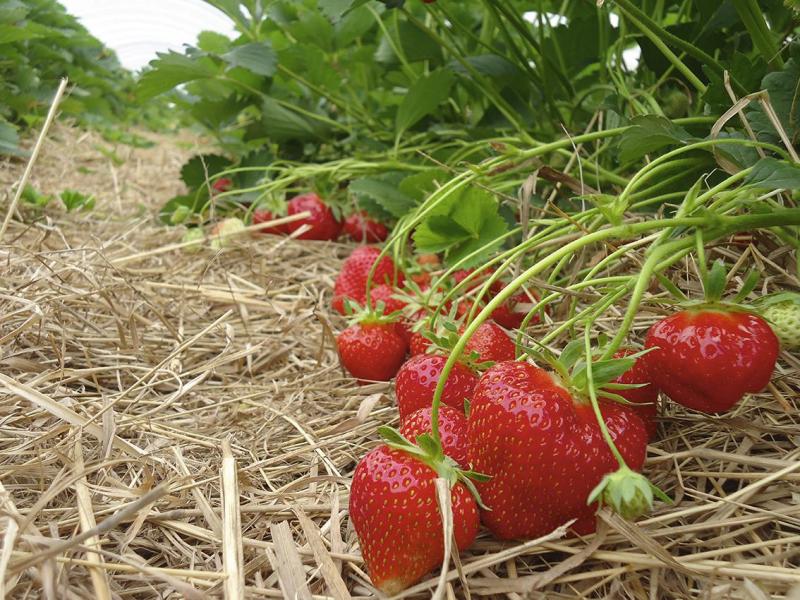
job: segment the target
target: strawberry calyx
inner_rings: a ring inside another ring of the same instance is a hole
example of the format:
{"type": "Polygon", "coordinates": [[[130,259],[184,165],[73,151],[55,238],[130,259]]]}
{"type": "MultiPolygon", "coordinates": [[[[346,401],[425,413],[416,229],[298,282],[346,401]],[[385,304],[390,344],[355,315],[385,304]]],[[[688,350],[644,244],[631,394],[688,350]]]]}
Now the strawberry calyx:
{"type": "MultiPolygon", "coordinates": [[[[436,353],[437,350],[449,355],[462,336],[456,321],[447,318],[445,319],[438,319],[435,326],[419,333],[432,343],[427,350],[428,353],[436,353]]],[[[474,351],[465,352],[458,358],[458,362],[477,372],[481,372],[489,368],[495,364],[494,361],[481,361],[478,353],[474,351]]]]}
{"type": "MultiPolygon", "coordinates": [[[[590,386],[594,387],[597,396],[627,405],[633,404],[615,391],[644,387],[649,384],[630,384],[616,383],[615,380],[633,367],[637,359],[652,351],[652,348],[628,354],[623,357],[593,360],[591,366],[591,382],[589,376],[589,370],[586,360],[584,342],[578,339],[567,344],[558,357],[545,347],[538,351],[526,350],[534,359],[548,365],[555,371],[556,383],[569,390],[575,401],[581,404],[590,404],[590,386]]],[[[595,355],[600,355],[599,350],[595,355]]]]}
{"type": "Polygon", "coordinates": [[[385,305],[383,301],[378,301],[372,306],[362,306],[358,304],[351,299],[346,297],[343,301],[344,308],[349,324],[371,325],[392,324],[397,323],[402,318],[402,311],[395,311],[384,315],[385,305]]]}
{"type": "Polygon", "coordinates": [[[701,280],[704,292],[704,300],[699,302],[687,302],[682,305],[689,307],[702,307],[706,308],[721,307],[725,310],[737,310],[747,312],[751,309],[742,302],[755,287],[759,278],[758,272],[754,269],[748,272],[744,279],[742,286],[733,299],[727,302],[722,301],[728,281],[728,269],[721,260],[716,260],[710,270],[704,271],[701,275],[701,280]]]}
{"type": "Polygon", "coordinates": [[[644,476],[623,465],[617,471],[607,474],[588,496],[587,504],[598,503],[600,507],[607,506],[626,519],[632,520],[650,511],[653,506],[654,496],[671,504],[671,500],[667,495],[644,476]]]}
{"type": "Polygon", "coordinates": [[[428,466],[436,472],[438,476],[446,480],[451,488],[459,482],[463,483],[474,497],[478,505],[485,510],[490,510],[482,501],[474,482],[485,482],[489,480],[490,476],[470,470],[461,469],[455,461],[444,453],[441,443],[437,442],[432,435],[425,433],[418,435],[415,444],[409,440],[397,430],[389,426],[380,426],[377,430],[386,444],[391,448],[405,452],[428,466]]]}

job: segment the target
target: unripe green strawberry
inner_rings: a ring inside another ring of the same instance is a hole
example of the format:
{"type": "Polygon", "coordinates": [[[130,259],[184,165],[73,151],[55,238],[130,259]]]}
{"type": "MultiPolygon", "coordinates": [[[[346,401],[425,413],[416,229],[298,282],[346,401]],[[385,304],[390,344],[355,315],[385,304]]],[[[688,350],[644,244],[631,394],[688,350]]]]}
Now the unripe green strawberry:
{"type": "Polygon", "coordinates": [[[185,243],[190,242],[195,242],[191,245],[187,245],[182,248],[183,251],[189,253],[194,253],[199,252],[202,247],[202,241],[205,236],[203,229],[199,227],[195,227],[193,228],[189,228],[184,235],[181,241],[185,243]]]}
{"type": "Polygon", "coordinates": [[[792,292],[785,292],[763,298],[758,304],[761,316],[768,321],[784,349],[795,349],[800,348],[800,294],[792,292]]]}
{"type": "Polygon", "coordinates": [[[241,219],[235,218],[227,218],[217,224],[211,231],[211,248],[216,250],[231,245],[236,233],[246,228],[241,219]]]}

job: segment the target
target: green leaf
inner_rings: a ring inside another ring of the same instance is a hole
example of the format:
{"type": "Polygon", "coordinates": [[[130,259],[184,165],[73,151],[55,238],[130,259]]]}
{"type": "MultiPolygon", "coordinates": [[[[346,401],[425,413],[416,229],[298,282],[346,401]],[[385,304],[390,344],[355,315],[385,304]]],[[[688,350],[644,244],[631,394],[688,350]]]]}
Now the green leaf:
{"type": "Polygon", "coordinates": [[[635,160],[649,153],[660,149],[666,146],[683,143],[691,139],[690,133],[663,117],[656,115],[635,116],[631,121],[632,126],[623,134],[620,144],[620,161],[625,162],[635,160]]]}
{"type": "MultiPolygon", "coordinates": [[[[790,140],[795,143],[800,132],[800,104],[797,100],[800,89],[800,63],[795,57],[786,62],[781,70],[769,73],[764,77],[761,83],[761,89],[766,89],[769,95],[769,100],[790,140]]],[[[754,108],[746,113],[749,121],[758,139],[782,145],[779,135],[761,105],[750,105],[754,108]]]]}
{"type": "Polygon", "coordinates": [[[139,80],[137,91],[140,99],[146,100],[172,89],[182,83],[207,78],[211,78],[217,75],[217,71],[210,60],[205,57],[196,59],[171,51],[167,53],[158,53],[159,58],[150,62],[152,69],[144,73],[139,80]]]}
{"type": "Polygon", "coordinates": [[[420,203],[423,201],[442,184],[451,179],[445,170],[436,168],[412,174],[404,178],[399,184],[400,191],[420,203]]]}
{"type": "Polygon", "coordinates": [[[357,8],[367,3],[370,0],[319,0],[318,5],[323,14],[330,19],[335,22],[339,21],[344,15],[357,8]]]}
{"type": "Polygon", "coordinates": [[[221,57],[233,67],[239,66],[249,70],[259,75],[270,77],[275,74],[277,66],[277,56],[268,42],[254,42],[235,47],[229,52],[221,57]]]}
{"type": "Polygon", "coordinates": [[[500,237],[509,231],[506,222],[500,215],[497,200],[490,193],[478,188],[468,188],[450,196],[436,207],[431,215],[418,226],[414,235],[415,244],[420,252],[445,252],[447,264],[453,264],[470,254],[482,249],[462,267],[467,268],[480,264],[502,243],[500,237]]]}
{"type": "MultiPolygon", "coordinates": [[[[414,24],[407,21],[400,21],[394,29],[398,32],[392,35],[396,46],[400,47],[408,62],[429,61],[433,64],[441,64],[442,50],[438,43],[431,38],[428,34],[414,24]]],[[[396,64],[400,62],[392,46],[387,38],[383,37],[375,53],[375,60],[380,63],[387,64],[396,64]]]]}
{"type": "Polygon", "coordinates": [[[229,51],[231,42],[226,36],[220,33],[212,31],[202,31],[198,36],[198,47],[205,52],[221,55],[229,51]]]}
{"type": "Polygon", "coordinates": [[[302,115],[283,106],[276,100],[272,98],[266,98],[262,104],[262,121],[269,138],[277,142],[289,140],[309,141],[321,137],[322,131],[317,125],[302,115]]]}
{"type": "Polygon", "coordinates": [[[181,169],[180,175],[181,179],[189,189],[198,189],[206,187],[207,178],[212,179],[217,174],[227,169],[232,166],[231,162],[226,158],[219,155],[207,154],[205,155],[197,155],[188,160],[181,169]]]}
{"type": "Polygon", "coordinates": [[[0,118],[0,155],[4,154],[18,156],[24,156],[25,154],[19,147],[19,139],[16,128],[1,117],[0,118]]]}
{"type": "Polygon", "coordinates": [[[759,160],[745,180],[745,183],[755,187],[769,190],[792,189],[800,188],[800,166],[781,160],[769,157],[766,157],[759,160]]]}
{"type": "Polygon", "coordinates": [[[418,204],[416,200],[399,189],[396,183],[383,178],[362,178],[351,182],[349,189],[359,200],[359,205],[365,209],[369,209],[369,201],[374,202],[383,213],[395,218],[401,218],[413,210],[418,204]]]}
{"type": "Polygon", "coordinates": [[[68,189],[61,192],[60,198],[68,211],[79,210],[88,211],[93,209],[95,205],[95,197],[92,195],[87,195],[77,191],[68,189]]]}
{"type": "Polygon", "coordinates": [[[26,185],[21,196],[22,201],[39,208],[43,208],[52,200],[52,196],[43,194],[30,185],[26,185]]]}
{"type": "Polygon", "coordinates": [[[449,97],[454,78],[450,71],[439,70],[417,80],[408,91],[399,107],[396,118],[396,132],[400,134],[410,128],[426,116],[435,111],[437,107],[449,97]]]}
{"type": "MultiPolygon", "coordinates": [[[[466,57],[465,61],[478,73],[492,79],[498,87],[502,88],[513,83],[525,75],[521,69],[507,59],[501,56],[493,54],[482,55],[466,57]]],[[[457,61],[453,61],[447,65],[452,71],[464,77],[471,78],[472,74],[467,69],[464,65],[457,61]]]]}

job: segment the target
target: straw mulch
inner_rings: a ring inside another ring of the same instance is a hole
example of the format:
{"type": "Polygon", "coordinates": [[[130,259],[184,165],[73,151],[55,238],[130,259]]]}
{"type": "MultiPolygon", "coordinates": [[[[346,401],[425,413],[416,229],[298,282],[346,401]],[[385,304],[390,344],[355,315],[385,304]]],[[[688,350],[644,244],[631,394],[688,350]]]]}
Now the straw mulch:
{"type": "MultiPolygon", "coordinates": [[[[126,162],[115,166],[97,149],[98,137],[61,126],[50,134],[34,173],[34,186],[53,193],[69,186],[98,195],[98,208],[90,214],[66,214],[55,206],[38,215],[26,209],[2,239],[0,414],[0,593],[12,598],[319,598],[374,597],[347,514],[349,480],[358,458],[377,443],[376,426],[396,422],[390,385],[356,386],[339,368],[331,330],[341,325],[327,310],[332,282],[347,245],[296,242],[276,237],[245,238],[220,252],[162,251],[182,234],[153,223],[152,210],[179,189],[176,172],[193,148],[162,138],[154,149],[118,149],[126,162]]],[[[798,598],[792,587],[800,582],[800,427],[797,416],[798,356],[783,352],[770,390],[746,400],[732,413],[718,419],[668,407],[645,470],[674,500],[633,525],[603,512],[597,534],[581,540],[559,535],[529,543],[499,543],[483,532],[458,569],[451,563],[447,598],[748,598],[798,598]]],[[[745,250],[743,264],[757,264],[770,286],[797,287],[798,281],[789,253],[765,240],[745,250]]],[[[24,165],[0,163],[0,194],[8,194],[24,165]]],[[[437,573],[405,595],[429,598],[436,585],[437,573]]],[[[660,313],[655,307],[636,322],[639,336],[660,313]]],[[[722,247],[734,259],[743,250],[722,247]]],[[[614,318],[602,323],[612,331],[614,318]]]]}

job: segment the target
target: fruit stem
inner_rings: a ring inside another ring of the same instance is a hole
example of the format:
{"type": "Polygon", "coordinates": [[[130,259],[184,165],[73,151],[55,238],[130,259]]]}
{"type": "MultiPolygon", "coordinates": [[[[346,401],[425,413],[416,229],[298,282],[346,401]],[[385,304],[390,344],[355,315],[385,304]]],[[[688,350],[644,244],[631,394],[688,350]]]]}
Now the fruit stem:
{"type": "Polygon", "coordinates": [[[622,322],[614,337],[604,351],[602,360],[610,359],[622,344],[632,325],[645,292],[650,284],[654,271],[664,257],[674,253],[679,253],[683,250],[692,246],[694,240],[683,238],[651,249],[650,254],[643,265],[637,279],[636,284],[629,300],[627,309],[622,322]]]}
{"type": "Polygon", "coordinates": [[[622,469],[627,468],[627,464],[616,446],[604,420],[597,398],[594,380],[593,381],[592,366],[593,362],[590,333],[590,324],[587,322],[584,332],[584,336],[586,356],[586,375],[588,392],[592,408],[595,415],[602,434],[609,448],[622,469]]]}

